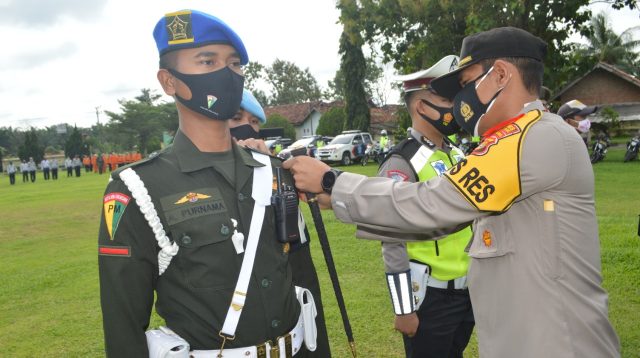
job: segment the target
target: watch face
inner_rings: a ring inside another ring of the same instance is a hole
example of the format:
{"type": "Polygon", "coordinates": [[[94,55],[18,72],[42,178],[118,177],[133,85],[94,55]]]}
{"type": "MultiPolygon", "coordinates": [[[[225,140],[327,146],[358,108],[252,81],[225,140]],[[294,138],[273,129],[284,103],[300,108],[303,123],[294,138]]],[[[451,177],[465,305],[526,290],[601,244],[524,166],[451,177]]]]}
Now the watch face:
{"type": "Polygon", "coordinates": [[[323,176],[322,181],[322,187],[325,192],[330,193],[333,186],[336,180],[336,175],[332,170],[328,170],[323,176]]]}

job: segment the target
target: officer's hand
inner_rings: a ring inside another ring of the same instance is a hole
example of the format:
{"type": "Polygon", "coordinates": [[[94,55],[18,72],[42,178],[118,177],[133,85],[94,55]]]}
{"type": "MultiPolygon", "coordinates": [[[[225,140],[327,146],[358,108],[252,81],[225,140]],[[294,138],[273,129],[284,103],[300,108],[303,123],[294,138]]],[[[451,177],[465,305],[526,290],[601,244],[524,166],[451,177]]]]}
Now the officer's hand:
{"type": "Polygon", "coordinates": [[[321,185],[322,178],[325,172],[329,171],[330,167],[326,164],[314,158],[306,156],[300,156],[289,159],[281,164],[284,169],[289,169],[293,175],[295,181],[295,185],[301,192],[318,193],[322,193],[323,191],[321,185]]]}
{"type": "Polygon", "coordinates": [[[408,336],[408,337],[412,337],[415,335],[418,328],[419,322],[417,315],[414,311],[413,313],[405,315],[397,315],[395,318],[394,328],[400,332],[408,336]]]}
{"type": "Polygon", "coordinates": [[[251,148],[256,150],[262,153],[269,155],[271,154],[264,141],[264,140],[259,139],[250,138],[243,140],[241,140],[237,141],[237,144],[241,146],[251,148]]]}

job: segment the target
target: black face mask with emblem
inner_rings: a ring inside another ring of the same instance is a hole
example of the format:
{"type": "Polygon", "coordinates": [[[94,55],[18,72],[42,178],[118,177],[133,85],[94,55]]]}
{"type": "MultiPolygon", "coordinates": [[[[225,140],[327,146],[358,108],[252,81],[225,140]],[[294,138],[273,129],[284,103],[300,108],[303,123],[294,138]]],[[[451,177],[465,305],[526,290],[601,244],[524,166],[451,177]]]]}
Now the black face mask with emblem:
{"type": "Polygon", "coordinates": [[[422,118],[433,126],[441,133],[446,136],[448,136],[458,132],[460,128],[456,121],[454,121],[454,117],[451,108],[442,107],[438,106],[427,100],[421,99],[424,104],[430,107],[439,113],[439,117],[434,120],[423,114],[418,112],[418,113],[422,118]]]}
{"type": "Polygon", "coordinates": [[[184,105],[188,108],[211,119],[220,120],[227,120],[232,118],[240,108],[242,98],[244,82],[244,77],[236,73],[226,66],[225,68],[219,70],[202,74],[185,74],[172,69],[167,70],[173,75],[184,83],[190,89],[192,96],[189,100],[183,98],[176,94],[176,98],[184,105]]]}
{"type": "Polygon", "coordinates": [[[230,132],[232,137],[236,138],[236,140],[245,140],[250,138],[259,139],[259,132],[255,131],[255,129],[249,124],[244,124],[236,127],[230,128],[230,132]]]}
{"type": "Polygon", "coordinates": [[[466,84],[454,98],[453,114],[457,123],[468,133],[474,136],[480,136],[476,131],[478,123],[486,113],[490,110],[498,96],[504,88],[499,89],[487,104],[482,103],[478,96],[477,88],[493,69],[493,66],[474,80],[466,84]]]}

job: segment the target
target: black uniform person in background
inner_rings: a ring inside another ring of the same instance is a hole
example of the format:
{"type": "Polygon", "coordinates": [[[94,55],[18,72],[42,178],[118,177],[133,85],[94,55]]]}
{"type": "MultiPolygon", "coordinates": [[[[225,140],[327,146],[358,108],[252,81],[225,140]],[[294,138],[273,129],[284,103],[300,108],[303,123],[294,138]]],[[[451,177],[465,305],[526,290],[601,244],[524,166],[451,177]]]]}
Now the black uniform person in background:
{"type": "MultiPolygon", "coordinates": [[[[289,259],[290,243],[281,241],[285,236],[276,235],[277,215],[270,202],[273,186],[291,189],[293,181],[289,172],[279,170],[280,160],[234,145],[227,122],[239,109],[243,87],[242,65],[248,63],[248,55],[239,36],[218,18],[196,11],[184,10],[166,15],[157,23],[154,34],[160,55],[160,69],[157,76],[166,94],[175,97],[179,118],[179,129],[172,144],[156,155],[115,171],[105,193],[98,248],[102,307],[106,352],[108,357],[140,357],[157,356],[156,346],[146,344],[168,336],[190,346],[190,357],[304,357],[314,343],[306,334],[315,321],[303,319],[306,332],[302,332],[303,311],[313,316],[312,310],[301,309],[294,285],[289,259]],[[156,309],[169,329],[151,331],[146,333],[156,292],[156,309]]],[[[301,229],[294,214],[298,236],[301,229]]]]}

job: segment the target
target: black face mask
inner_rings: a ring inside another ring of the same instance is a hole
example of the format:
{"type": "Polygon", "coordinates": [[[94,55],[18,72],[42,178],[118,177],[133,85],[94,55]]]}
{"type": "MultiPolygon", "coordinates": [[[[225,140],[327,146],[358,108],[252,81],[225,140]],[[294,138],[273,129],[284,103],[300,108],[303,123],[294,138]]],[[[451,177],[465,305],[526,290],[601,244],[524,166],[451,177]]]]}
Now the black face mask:
{"type": "Polygon", "coordinates": [[[436,105],[425,99],[421,99],[422,102],[433,109],[439,113],[439,117],[435,120],[430,118],[423,114],[418,112],[422,118],[433,126],[442,134],[446,136],[453,134],[458,132],[460,128],[454,119],[451,108],[441,107],[436,105]]]}
{"type": "Polygon", "coordinates": [[[485,114],[493,105],[498,96],[503,91],[504,87],[498,90],[495,95],[491,98],[487,104],[483,104],[480,100],[476,88],[486,77],[490,73],[493,67],[465,85],[459,93],[455,96],[454,101],[453,112],[456,122],[468,133],[474,136],[480,135],[476,131],[478,123],[485,114]],[[475,84],[477,80],[479,83],[475,84]]]}
{"type": "Polygon", "coordinates": [[[190,100],[185,99],[176,94],[179,101],[188,108],[211,119],[222,120],[227,120],[232,118],[239,109],[242,98],[244,82],[244,77],[226,67],[213,72],[202,74],[184,74],[169,68],[169,72],[182,81],[190,89],[192,96],[190,100]]]}
{"type": "Polygon", "coordinates": [[[232,137],[236,138],[236,140],[245,140],[250,138],[259,139],[259,132],[255,131],[255,129],[249,124],[244,124],[233,128],[230,128],[230,132],[232,137]]]}

